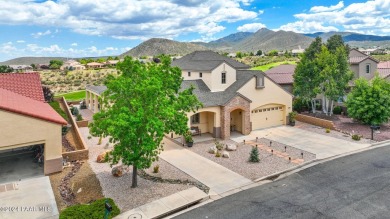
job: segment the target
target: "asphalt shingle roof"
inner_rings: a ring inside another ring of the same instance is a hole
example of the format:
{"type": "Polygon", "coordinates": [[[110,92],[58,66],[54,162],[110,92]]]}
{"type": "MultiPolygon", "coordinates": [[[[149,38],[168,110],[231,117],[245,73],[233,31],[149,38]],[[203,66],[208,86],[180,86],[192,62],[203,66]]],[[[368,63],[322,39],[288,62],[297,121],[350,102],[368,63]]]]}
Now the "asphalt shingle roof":
{"type": "Polygon", "coordinates": [[[293,77],[296,66],[297,65],[280,65],[266,71],[265,74],[275,82],[278,84],[292,84],[293,82],[293,77]]]}
{"type": "Polygon", "coordinates": [[[225,62],[232,66],[233,68],[238,69],[246,69],[250,68],[250,66],[236,61],[228,57],[219,54],[212,51],[196,51],[183,57],[172,62],[172,66],[177,66],[183,70],[198,71],[211,71],[222,63],[225,62]]]}
{"type": "Polygon", "coordinates": [[[107,90],[107,87],[103,85],[104,86],[97,86],[91,85],[87,85],[86,90],[89,90],[94,92],[100,95],[101,94],[106,90],[107,90]]]}
{"type": "Polygon", "coordinates": [[[0,88],[2,88],[35,100],[43,102],[45,101],[44,99],[42,86],[39,73],[35,72],[31,73],[1,73],[0,76],[0,88]]]}
{"type": "Polygon", "coordinates": [[[193,92],[196,95],[200,102],[202,102],[204,107],[218,106],[225,105],[229,100],[238,95],[242,95],[238,91],[241,87],[247,83],[251,78],[258,76],[262,76],[262,71],[246,70],[237,70],[237,80],[230,86],[224,91],[216,92],[210,92],[210,90],[205,83],[201,79],[195,80],[185,80],[182,82],[181,89],[188,89],[191,85],[195,88],[193,92]]]}

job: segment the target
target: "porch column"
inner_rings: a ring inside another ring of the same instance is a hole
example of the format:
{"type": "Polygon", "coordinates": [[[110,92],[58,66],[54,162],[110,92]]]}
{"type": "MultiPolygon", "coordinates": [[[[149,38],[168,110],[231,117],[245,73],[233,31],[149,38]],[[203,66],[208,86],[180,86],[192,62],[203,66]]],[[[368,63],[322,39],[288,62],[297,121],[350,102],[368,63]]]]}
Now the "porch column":
{"type": "Polygon", "coordinates": [[[98,106],[98,97],[95,93],[94,96],[94,112],[97,113],[99,111],[98,106]]]}
{"type": "Polygon", "coordinates": [[[92,112],[93,110],[93,99],[94,95],[91,91],[89,96],[90,98],[90,104],[89,108],[92,112]]]}
{"type": "Polygon", "coordinates": [[[90,99],[89,100],[90,93],[87,89],[86,92],[86,96],[85,100],[87,108],[89,109],[90,99]]]}

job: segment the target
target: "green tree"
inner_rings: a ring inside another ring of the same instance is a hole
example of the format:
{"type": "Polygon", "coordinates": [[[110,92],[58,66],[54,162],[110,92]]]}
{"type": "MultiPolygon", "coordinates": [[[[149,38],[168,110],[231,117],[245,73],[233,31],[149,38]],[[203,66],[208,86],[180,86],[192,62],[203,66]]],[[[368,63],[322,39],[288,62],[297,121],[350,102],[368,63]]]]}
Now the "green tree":
{"type": "Polygon", "coordinates": [[[102,63],[106,62],[106,59],[102,58],[98,58],[96,61],[100,63],[102,63]]]}
{"type": "Polygon", "coordinates": [[[276,50],[272,50],[268,52],[268,56],[278,56],[278,51],[276,50]]]}
{"type": "Polygon", "coordinates": [[[107,59],[107,61],[113,60],[113,57],[109,56],[107,59]]]}
{"type": "Polygon", "coordinates": [[[257,56],[261,56],[263,54],[262,50],[258,50],[256,53],[257,56]]]}
{"type": "Polygon", "coordinates": [[[0,73],[9,73],[13,72],[13,68],[9,67],[11,66],[4,65],[0,65],[0,73]]]}
{"type": "Polygon", "coordinates": [[[243,57],[243,53],[239,51],[240,52],[236,52],[236,58],[242,58],[243,57]]]}
{"type": "Polygon", "coordinates": [[[98,136],[109,137],[109,141],[114,144],[114,149],[108,154],[108,159],[112,165],[116,164],[120,162],[125,165],[133,165],[132,187],[137,187],[137,169],[142,169],[150,167],[153,161],[157,160],[159,152],[163,149],[161,143],[165,134],[172,132],[182,135],[189,131],[187,125],[188,120],[186,113],[195,110],[202,105],[193,94],[193,87],[180,91],[182,79],[180,68],[170,66],[170,57],[164,56],[159,64],[153,62],[146,65],[134,60],[130,57],[126,57],[123,62],[118,63],[117,68],[120,76],[115,77],[111,75],[107,78],[106,83],[107,89],[102,95],[102,110],[94,115],[94,121],[90,126],[91,135],[98,136]]]}
{"type": "Polygon", "coordinates": [[[347,108],[349,116],[366,124],[373,125],[379,125],[388,122],[390,115],[390,83],[376,75],[370,82],[364,78],[360,78],[355,81],[355,85],[352,89],[348,96],[346,103],[347,108]]]}
{"type": "Polygon", "coordinates": [[[333,35],[327,40],[326,45],[326,46],[331,53],[335,53],[337,49],[337,48],[341,47],[341,46],[345,48],[346,55],[348,55],[349,51],[349,46],[344,44],[344,42],[341,36],[342,35],[333,35]]]}
{"type": "Polygon", "coordinates": [[[256,147],[252,147],[250,154],[249,161],[250,162],[260,162],[259,153],[259,149],[258,151],[257,145],[256,147]]]}
{"type": "Polygon", "coordinates": [[[50,60],[49,65],[50,69],[58,69],[63,65],[63,61],[61,60],[50,60]]]}

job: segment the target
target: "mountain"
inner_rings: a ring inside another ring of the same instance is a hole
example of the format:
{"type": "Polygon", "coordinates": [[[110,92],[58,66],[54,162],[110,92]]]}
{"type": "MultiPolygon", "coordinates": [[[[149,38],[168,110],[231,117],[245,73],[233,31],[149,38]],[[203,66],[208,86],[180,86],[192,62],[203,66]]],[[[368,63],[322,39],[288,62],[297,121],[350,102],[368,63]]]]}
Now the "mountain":
{"type": "Polygon", "coordinates": [[[235,45],[246,39],[254,34],[255,33],[249,32],[236,32],[238,33],[231,34],[227,36],[214,41],[211,41],[204,46],[208,46],[206,47],[216,49],[223,50],[230,49],[235,45]]]}
{"type": "Polygon", "coordinates": [[[66,61],[68,59],[64,57],[20,57],[18,58],[17,58],[2,62],[0,62],[0,65],[21,65],[40,64],[49,64],[50,60],[55,60],[53,59],[66,61]]]}
{"type": "Polygon", "coordinates": [[[345,42],[358,41],[388,41],[390,40],[390,36],[383,36],[369,35],[356,33],[350,32],[337,32],[334,31],[330,32],[320,32],[309,34],[304,34],[305,36],[312,37],[321,37],[323,41],[325,41],[332,36],[338,34],[336,35],[341,35],[343,39],[345,42]]]}
{"type": "Polygon", "coordinates": [[[142,43],[128,51],[120,55],[122,57],[128,55],[134,57],[149,56],[153,56],[163,54],[168,54],[175,55],[173,54],[181,55],[185,55],[195,51],[206,50],[210,50],[202,45],[193,44],[195,43],[181,42],[159,38],[152,38],[142,43]]]}
{"type": "Polygon", "coordinates": [[[233,46],[233,51],[255,52],[258,50],[268,51],[273,50],[289,50],[296,49],[300,47],[303,48],[307,48],[313,40],[313,38],[289,31],[274,31],[264,28],[262,28],[256,32],[252,35],[246,38],[233,46]]]}

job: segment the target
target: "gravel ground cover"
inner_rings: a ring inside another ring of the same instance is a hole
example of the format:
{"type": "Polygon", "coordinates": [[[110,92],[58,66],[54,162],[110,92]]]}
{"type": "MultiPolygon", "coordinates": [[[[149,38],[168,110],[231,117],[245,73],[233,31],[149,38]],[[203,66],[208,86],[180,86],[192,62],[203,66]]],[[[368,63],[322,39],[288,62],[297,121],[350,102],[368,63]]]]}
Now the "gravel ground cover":
{"type": "MultiPolygon", "coordinates": [[[[363,135],[363,137],[367,139],[371,139],[371,130],[369,126],[370,125],[365,125],[355,121],[347,116],[339,115],[326,116],[325,114],[319,113],[314,114],[310,113],[302,113],[309,116],[313,116],[319,118],[329,120],[334,122],[336,128],[343,131],[343,132],[347,132],[351,134],[353,133],[356,134],[363,135]]],[[[381,141],[390,140],[390,122],[385,124],[381,125],[379,132],[374,134],[374,140],[377,141],[381,141]]]]}
{"type": "MultiPolygon", "coordinates": [[[[150,202],[193,187],[192,185],[160,183],[138,177],[138,188],[131,188],[132,167],[129,167],[129,171],[125,173],[122,177],[112,177],[110,164],[104,163],[97,163],[96,159],[98,155],[107,150],[112,149],[112,146],[107,146],[108,139],[103,139],[101,145],[97,145],[99,139],[94,137],[88,139],[88,128],[81,128],[80,130],[89,148],[89,163],[100,182],[103,191],[103,195],[106,197],[112,198],[118,206],[122,212],[126,211],[150,202]]],[[[172,179],[190,179],[195,180],[160,158],[159,161],[155,162],[151,167],[145,171],[151,175],[172,179]],[[152,174],[153,168],[157,163],[160,167],[160,170],[158,174],[152,174]]]]}
{"type": "MultiPolygon", "coordinates": [[[[259,150],[260,163],[250,163],[248,160],[252,146],[247,144],[239,143],[236,151],[229,151],[230,158],[217,157],[213,154],[208,153],[209,148],[214,145],[214,141],[207,141],[205,142],[197,143],[192,147],[188,149],[239,174],[252,180],[253,180],[278,172],[285,170],[292,167],[297,166],[297,164],[292,163],[285,159],[274,155],[266,150],[259,150]]],[[[293,158],[301,158],[301,150],[276,142],[272,142],[272,149],[284,152],[284,147],[287,146],[287,153],[293,158]]],[[[304,162],[306,162],[315,159],[315,155],[304,151],[304,162]]],[[[258,139],[259,144],[269,145],[269,139],[258,139]]],[[[231,140],[220,141],[224,144],[238,144],[231,140]]]]}
{"type": "Polygon", "coordinates": [[[340,139],[356,143],[359,143],[364,144],[368,143],[370,144],[376,142],[369,139],[365,138],[361,138],[361,140],[359,141],[353,140],[350,135],[339,132],[338,131],[330,130],[330,133],[326,133],[326,129],[321,127],[316,126],[309,124],[297,121],[295,127],[298,128],[313,132],[324,135],[329,136],[340,139]]]}

